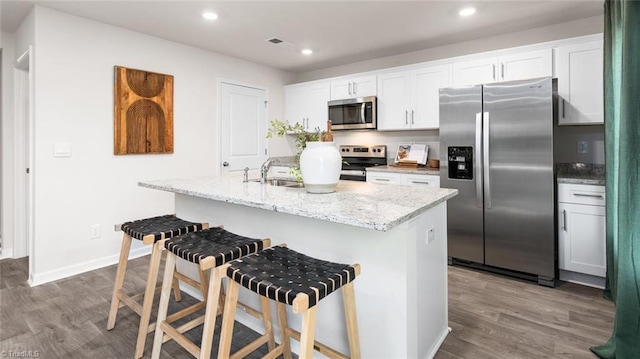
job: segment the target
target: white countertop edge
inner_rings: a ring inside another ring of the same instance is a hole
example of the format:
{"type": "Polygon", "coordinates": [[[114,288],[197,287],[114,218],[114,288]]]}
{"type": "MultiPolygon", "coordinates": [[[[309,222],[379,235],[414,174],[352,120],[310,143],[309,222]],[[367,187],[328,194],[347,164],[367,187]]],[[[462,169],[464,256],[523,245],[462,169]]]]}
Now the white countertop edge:
{"type": "Polygon", "coordinates": [[[452,192],[414,211],[389,222],[383,223],[359,220],[348,218],[331,216],[299,210],[294,210],[281,206],[243,200],[231,197],[216,195],[206,195],[202,193],[180,189],[178,188],[152,184],[144,182],[138,182],[138,186],[151,189],[159,190],[201,198],[235,204],[282,213],[301,216],[302,217],[324,220],[329,222],[342,224],[371,229],[385,232],[397,226],[418,216],[441,203],[457,195],[457,191],[452,192]]]}

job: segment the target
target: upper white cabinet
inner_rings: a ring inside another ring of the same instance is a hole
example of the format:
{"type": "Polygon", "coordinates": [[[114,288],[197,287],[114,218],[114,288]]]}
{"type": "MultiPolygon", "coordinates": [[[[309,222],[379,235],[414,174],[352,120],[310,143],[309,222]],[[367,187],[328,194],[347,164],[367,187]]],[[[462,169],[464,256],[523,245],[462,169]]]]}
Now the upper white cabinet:
{"type": "Polygon", "coordinates": [[[518,80],[549,76],[553,75],[552,49],[545,49],[533,51],[517,53],[496,57],[484,58],[470,61],[458,62],[453,63],[453,87],[473,85],[496,82],[518,80]]]}
{"type": "Polygon", "coordinates": [[[350,78],[342,78],[331,81],[331,100],[336,100],[343,99],[364,97],[377,95],[377,90],[376,75],[366,76],[350,78]]]}
{"type": "Polygon", "coordinates": [[[604,123],[603,106],[603,41],[594,41],[579,44],[557,47],[556,52],[556,76],[558,80],[559,112],[557,121],[561,125],[587,125],[604,123]]]}
{"type": "Polygon", "coordinates": [[[439,88],[450,86],[450,69],[449,65],[444,65],[386,74],[378,75],[378,130],[432,129],[437,129],[439,125],[439,88]]]}
{"type": "Polygon", "coordinates": [[[315,81],[315,82],[286,86],[285,89],[285,110],[284,115],[286,120],[290,123],[300,123],[307,131],[312,132],[318,127],[325,130],[328,117],[328,106],[327,104],[330,99],[330,81],[315,81]]]}

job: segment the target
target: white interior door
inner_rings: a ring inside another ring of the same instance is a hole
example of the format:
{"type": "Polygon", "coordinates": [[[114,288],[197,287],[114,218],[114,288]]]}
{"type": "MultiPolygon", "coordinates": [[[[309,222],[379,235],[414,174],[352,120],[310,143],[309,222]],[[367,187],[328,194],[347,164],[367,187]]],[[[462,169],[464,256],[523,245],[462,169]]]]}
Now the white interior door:
{"type": "Polygon", "coordinates": [[[221,172],[236,171],[242,170],[246,167],[253,169],[258,169],[267,157],[267,143],[266,139],[267,121],[267,102],[266,90],[224,82],[220,82],[220,105],[221,109],[220,124],[220,135],[221,153],[220,160],[221,172]]]}

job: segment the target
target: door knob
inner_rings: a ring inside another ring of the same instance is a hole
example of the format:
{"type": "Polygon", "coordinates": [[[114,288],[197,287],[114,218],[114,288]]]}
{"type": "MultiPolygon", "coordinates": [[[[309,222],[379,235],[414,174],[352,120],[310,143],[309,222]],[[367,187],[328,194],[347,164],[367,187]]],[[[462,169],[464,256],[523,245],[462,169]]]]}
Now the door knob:
{"type": "Polygon", "coordinates": [[[228,167],[229,165],[230,164],[226,161],[224,161],[223,164],[224,167],[228,167]]]}

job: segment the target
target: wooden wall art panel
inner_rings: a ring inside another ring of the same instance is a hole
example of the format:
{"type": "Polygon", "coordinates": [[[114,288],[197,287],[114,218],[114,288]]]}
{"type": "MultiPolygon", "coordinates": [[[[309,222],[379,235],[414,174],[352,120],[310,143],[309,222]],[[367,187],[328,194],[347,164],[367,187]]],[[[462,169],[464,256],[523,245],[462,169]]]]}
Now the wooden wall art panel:
{"type": "Polygon", "coordinates": [[[127,154],[142,154],[173,153],[173,76],[115,66],[114,117],[114,154],[118,155],[127,154]]]}

